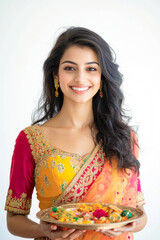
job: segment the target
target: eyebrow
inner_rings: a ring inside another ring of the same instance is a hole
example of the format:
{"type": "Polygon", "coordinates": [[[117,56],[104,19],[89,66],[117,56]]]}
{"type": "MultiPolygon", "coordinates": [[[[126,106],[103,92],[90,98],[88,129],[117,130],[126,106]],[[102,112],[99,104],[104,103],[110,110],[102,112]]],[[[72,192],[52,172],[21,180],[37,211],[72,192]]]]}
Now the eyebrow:
{"type": "MultiPolygon", "coordinates": [[[[77,63],[70,61],[67,60],[67,61],[62,62],[62,64],[66,63],[70,63],[75,65],[79,65],[77,63]]],[[[99,67],[99,63],[97,62],[89,62],[85,63],[85,65],[92,64],[97,64],[99,67]]]]}

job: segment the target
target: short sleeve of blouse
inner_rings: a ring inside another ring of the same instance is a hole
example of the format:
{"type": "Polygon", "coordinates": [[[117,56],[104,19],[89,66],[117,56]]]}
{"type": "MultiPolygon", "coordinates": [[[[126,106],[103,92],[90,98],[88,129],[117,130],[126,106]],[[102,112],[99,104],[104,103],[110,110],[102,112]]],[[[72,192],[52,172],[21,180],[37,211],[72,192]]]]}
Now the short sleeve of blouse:
{"type": "Polygon", "coordinates": [[[11,212],[19,214],[29,214],[31,205],[31,199],[34,187],[34,171],[35,165],[34,161],[28,140],[24,131],[21,131],[16,140],[15,146],[12,158],[12,162],[10,172],[10,183],[7,196],[6,199],[5,210],[11,211],[11,212]]]}

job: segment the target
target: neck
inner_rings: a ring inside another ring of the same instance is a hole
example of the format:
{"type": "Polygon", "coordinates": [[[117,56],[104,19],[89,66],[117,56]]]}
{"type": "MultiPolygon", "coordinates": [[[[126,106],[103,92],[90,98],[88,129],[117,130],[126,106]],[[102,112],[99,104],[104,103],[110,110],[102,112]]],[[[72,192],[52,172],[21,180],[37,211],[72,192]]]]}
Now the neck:
{"type": "Polygon", "coordinates": [[[94,118],[93,115],[92,105],[92,101],[90,101],[86,103],[76,103],[68,104],[68,103],[64,101],[63,105],[60,111],[57,116],[58,119],[61,123],[62,124],[68,127],[81,128],[88,126],[92,123],[93,123],[94,118]]]}

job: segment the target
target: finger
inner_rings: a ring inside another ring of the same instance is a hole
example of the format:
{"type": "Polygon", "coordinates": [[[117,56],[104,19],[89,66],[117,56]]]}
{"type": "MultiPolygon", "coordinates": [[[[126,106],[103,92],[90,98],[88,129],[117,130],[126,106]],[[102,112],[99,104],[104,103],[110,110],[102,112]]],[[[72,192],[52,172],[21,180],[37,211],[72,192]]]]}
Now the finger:
{"type": "Polygon", "coordinates": [[[54,238],[63,238],[61,239],[66,238],[69,236],[69,235],[75,231],[75,229],[68,229],[70,230],[60,231],[51,232],[51,234],[53,237],[54,238]]]}
{"type": "Polygon", "coordinates": [[[51,226],[51,230],[57,230],[57,225],[52,224],[51,226]]]}
{"type": "Polygon", "coordinates": [[[122,227],[113,229],[113,231],[118,232],[126,232],[133,231],[136,225],[136,222],[132,222],[132,223],[126,225],[122,227]]]}
{"type": "Polygon", "coordinates": [[[106,230],[102,230],[102,234],[106,236],[112,237],[116,237],[122,234],[122,232],[116,232],[112,230],[114,229],[108,229],[106,230]]]}
{"type": "Polygon", "coordinates": [[[114,237],[113,234],[111,234],[108,232],[103,231],[103,232],[100,233],[104,235],[105,236],[109,236],[107,237],[113,238],[114,237]]]}
{"type": "Polygon", "coordinates": [[[51,227],[50,223],[42,221],[41,220],[40,225],[43,231],[50,231],[50,227],[51,227]]]}

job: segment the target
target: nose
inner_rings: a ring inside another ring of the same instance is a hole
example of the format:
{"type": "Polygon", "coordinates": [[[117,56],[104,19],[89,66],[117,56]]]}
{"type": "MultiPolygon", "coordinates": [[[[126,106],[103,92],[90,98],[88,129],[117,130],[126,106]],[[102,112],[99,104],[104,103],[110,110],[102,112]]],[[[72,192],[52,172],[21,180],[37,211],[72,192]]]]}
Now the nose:
{"type": "Polygon", "coordinates": [[[83,70],[78,70],[76,73],[75,78],[75,82],[80,83],[84,83],[86,78],[85,73],[83,70]]]}

